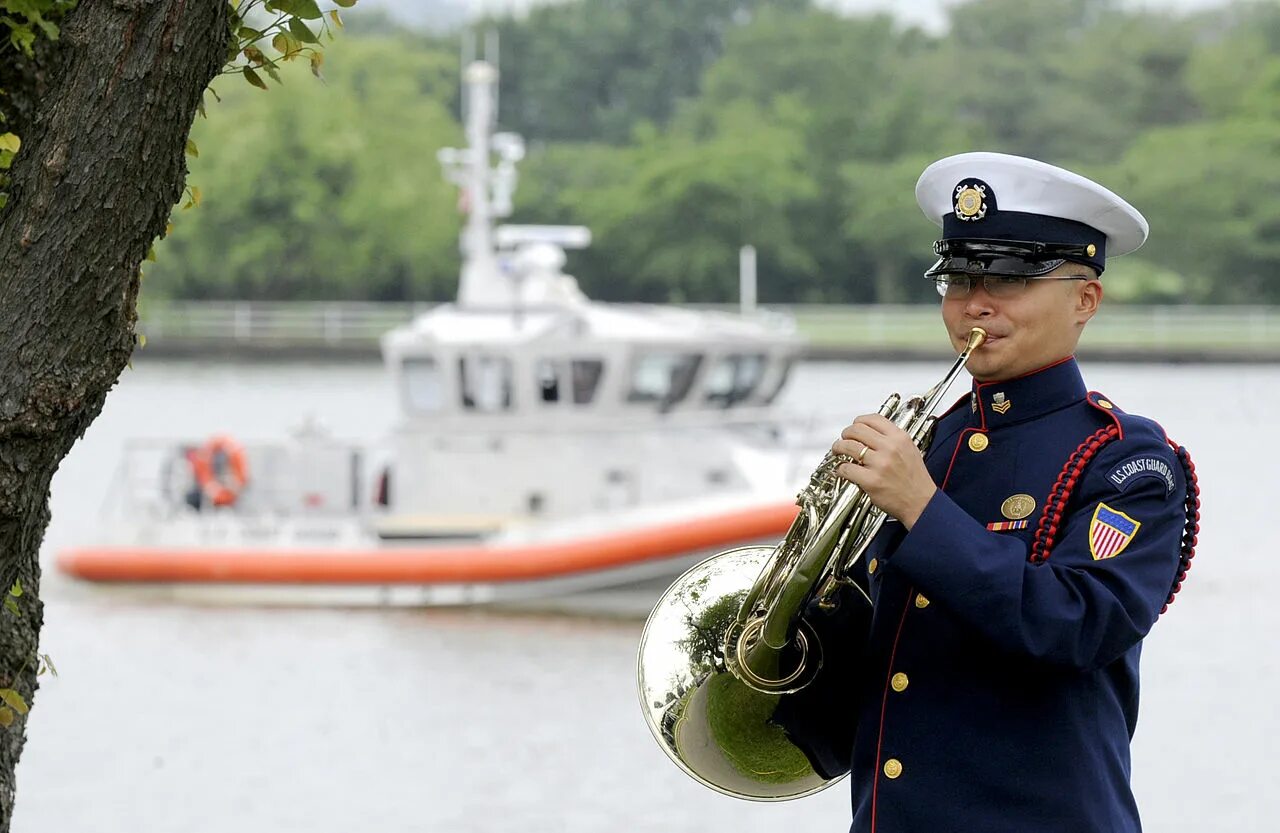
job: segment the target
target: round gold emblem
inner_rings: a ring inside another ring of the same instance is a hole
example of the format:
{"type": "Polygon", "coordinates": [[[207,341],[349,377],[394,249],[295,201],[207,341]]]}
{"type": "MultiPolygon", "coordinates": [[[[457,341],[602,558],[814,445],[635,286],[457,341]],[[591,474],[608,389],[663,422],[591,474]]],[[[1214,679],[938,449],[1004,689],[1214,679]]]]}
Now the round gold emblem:
{"type": "Polygon", "coordinates": [[[978,433],[971,435],[968,441],[968,445],[971,450],[975,452],[982,452],[988,447],[989,443],[988,437],[984,434],[978,433]]]}
{"type": "Polygon", "coordinates": [[[973,185],[963,185],[958,188],[955,205],[955,211],[958,218],[962,220],[968,220],[981,219],[985,214],[985,200],[983,192],[973,185]]]}
{"type": "Polygon", "coordinates": [[[1010,520],[1021,520],[1032,514],[1036,507],[1036,500],[1029,494],[1017,494],[1008,498],[1002,503],[1001,510],[1004,517],[1010,520]]]}
{"type": "Polygon", "coordinates": [[[1086,252],[1089,257],[1093,257],[1097,251],[1097,247],[1093,244],[1089,244],[1087,247],[1086,252]]]}

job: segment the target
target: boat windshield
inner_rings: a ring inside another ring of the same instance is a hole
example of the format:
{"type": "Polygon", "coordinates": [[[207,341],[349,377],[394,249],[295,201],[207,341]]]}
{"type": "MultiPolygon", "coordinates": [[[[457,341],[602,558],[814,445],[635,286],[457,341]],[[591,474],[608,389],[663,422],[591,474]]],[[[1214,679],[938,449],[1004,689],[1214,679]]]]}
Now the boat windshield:
{"type": "Polygon", "coordinates": [[[752,354],[733,354],[724,356],[717,360],[709,371],[705,388],[705,401],[725,407],[729,407],[748,398],[762,380],[766,364],[765,354],[754,353],[752,354]]]}
{"type": "Polygon", "coordinates": [[[635,359],[632,369],[630,388],[627,398],[628,402],[657,402],[663,410],[676,404],[688,395],[703,357],[696,353],[652,352],[639,354],[635,359]]]}
{"type": "Polygon", "coordinates": [[[511,360],[503,356],[479,355],[467,355],[459,359],[461,386],[461,405],[466,410],[484,412],[496,412],[510,410],[512,406],[512,381],[513,373],[511,360]]]}
{"type": "Polygon", "coordinates": [[[578,358],[567,360],[563,359],[543,358],[536,363],[537,398],[544,403],[556,403],[569,400],[576,405],[590,404],[595,396],[604,370],[604,362],[597,358],[578,358]]]}
{"type": "Polygon", "coordinates": [[[426,357],[411,357],[405,359],[402,364],[405,398],[409,410],[414,412],[429,413],[440,411],[444,404],[443,386],[441,370],[434,358],[426,357]]]}

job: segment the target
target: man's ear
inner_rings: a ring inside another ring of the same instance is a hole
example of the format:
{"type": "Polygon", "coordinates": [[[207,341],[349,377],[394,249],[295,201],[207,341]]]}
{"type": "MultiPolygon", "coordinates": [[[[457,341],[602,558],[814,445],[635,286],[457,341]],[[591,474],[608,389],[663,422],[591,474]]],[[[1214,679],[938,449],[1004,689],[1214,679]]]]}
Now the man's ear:
{"type": "Polygon", "coordinates": [[[1079,324],[1087,323],[1097,312],[1102,300],[1104,292],[1100,279],[1092,278],[1082,282],[1076,296],[1076,311],[1079,324]]]}

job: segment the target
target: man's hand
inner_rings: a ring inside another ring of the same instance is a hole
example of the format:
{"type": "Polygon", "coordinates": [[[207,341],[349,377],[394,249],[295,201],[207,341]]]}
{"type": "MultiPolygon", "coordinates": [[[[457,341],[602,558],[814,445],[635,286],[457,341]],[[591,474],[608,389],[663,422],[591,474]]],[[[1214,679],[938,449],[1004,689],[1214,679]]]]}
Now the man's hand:
{"type": "Polygon", "coordinates": [[[910,530],[933,496],[937,488],[927,470],[921,453],[907,433],[883,416],[872,414],[859,417],[842,431],[842,439],[833,443],[832,450],[861,462],[841,464],[836,471],[839,475],[861,487],[875,505],[900,521],[910,530]]]}

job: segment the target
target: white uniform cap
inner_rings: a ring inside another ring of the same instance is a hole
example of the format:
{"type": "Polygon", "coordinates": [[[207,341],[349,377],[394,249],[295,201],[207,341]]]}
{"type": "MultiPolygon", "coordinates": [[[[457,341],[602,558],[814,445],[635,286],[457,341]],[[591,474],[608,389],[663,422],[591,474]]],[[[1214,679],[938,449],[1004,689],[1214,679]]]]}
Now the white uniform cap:
{"type": "Polygon", "coordinates": [[[944,239],[1021,239],[1055,243],[1084,241],[1049,239],[1074,226],[1054,223],[1051,219],[1064,220],[1098,231],[1105,237],[1105,255],[1118,256],[1134,251],[1144,243],[1150,230],[1147,221],[1133,206],[1108,189],[1078,174],[1029,158],[990,152],[973,152],[951,156],[933,163],[921,174],[916,187],[917,202],[927,217],[944,229],[944,239]],[[967,192],[969,196],[962,207],[960,200],[967,192]]]}

